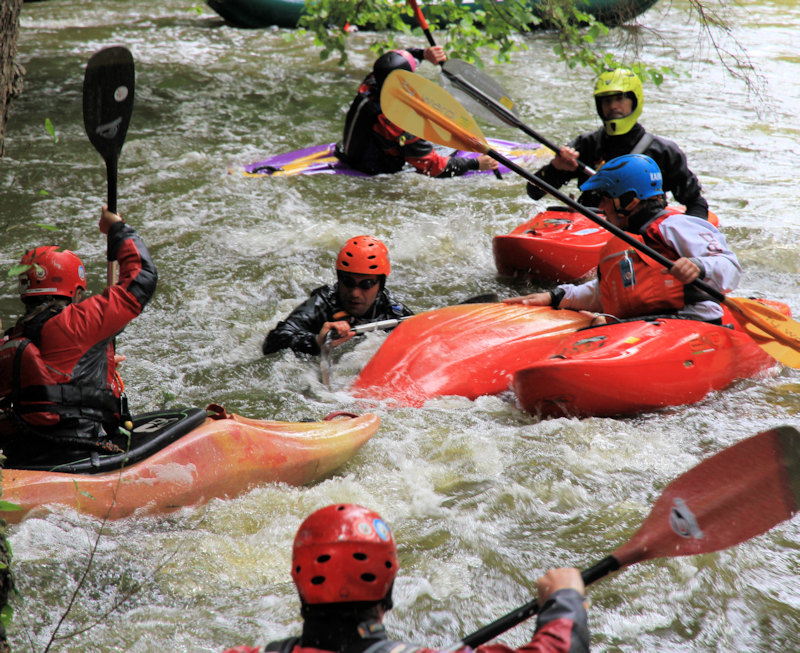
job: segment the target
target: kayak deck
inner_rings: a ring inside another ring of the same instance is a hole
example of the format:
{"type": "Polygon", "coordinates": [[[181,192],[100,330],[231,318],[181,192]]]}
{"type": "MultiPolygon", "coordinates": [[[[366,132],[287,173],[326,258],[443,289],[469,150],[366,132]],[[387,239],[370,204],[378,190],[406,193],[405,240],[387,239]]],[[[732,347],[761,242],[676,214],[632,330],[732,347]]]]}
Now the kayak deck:
{"type": "Polygon", "coordinates": [[[204,419],[202,424],[144,460],[121,469],[94,474],[81,474],[36,470],[5,469],[2,473],[2,500],[19,506],[19,510],[1,512],[0,516],[10,522],[19,522],[28,515],[49,511],[56,505],[65,506],[101,518],[117,519],[135,514],[160,514],[186,506],[202,504],[213,498],[234,497],[259,484],[272,483],[303,485],[324,479],[354,455],[377,431],[381,419],[371,412],[343,419],[309,422],[265,421],[225,413],[204,419]]]}
{"type": "MultiPolygon", "coordinates": [[[[302,175],[333,174],[360,177],[372,176],[356,170],[337,158],[335,154],[336,143],[328,143],[309,147],[273,156],[261,161],[246,165],[242,168],[233,167],[229,169],[230,174],[240,173],[246,177],[276,177],[302,175]]],[[[492,138],[487,139],[494,149],[521,166],[526,167],[548,155],[550,151],[536,143],[524,144],[492,138]]],[[[476,158],[480,153],[461,151],[455,151],[448,154],[469,158],[476,158]]],[[[488,171],[470,171],[463,176],[492,173],[488,171]]],[[[502,164],[499,169],[501,173],[511,172],[502,164]]],[[[409,165],[406,170],[414,170],[409,165]]]]}
{"type": "MultiPolygon", "coordinates": [[[[513,386],[519,405],[534,416],[545,417],[569,416],[574,417],[627,415],[698,402],[712,392],[724,389],[738,380],[752,377],[774,366],[776,362],[746,334],[727,310],[721,326],[693,320],[670,318],[653,318],[592,327],[552,341],[552,348],[544,357],[514,375],[513,386]]],[[[789,308],[780,304],[781,311],[789,308]]]]}
{"type": "Polygon", "coordinates": [[[418,406],[437,396],[458,395],[473,399],[483,395],[500,393],[509,389],[514,372],[536,359],[538,348],[549,339],[588,325],[592,319],[588,315],[573,311],[560,311],[547,307],[533,307],[516,304],[491,303],[487,304],[467,304],[447,307],[419,314],[405,320],[391,332],[379,349],[357,377],[351,389],[356,396],[388,400],[401,405],[418,406]]]}

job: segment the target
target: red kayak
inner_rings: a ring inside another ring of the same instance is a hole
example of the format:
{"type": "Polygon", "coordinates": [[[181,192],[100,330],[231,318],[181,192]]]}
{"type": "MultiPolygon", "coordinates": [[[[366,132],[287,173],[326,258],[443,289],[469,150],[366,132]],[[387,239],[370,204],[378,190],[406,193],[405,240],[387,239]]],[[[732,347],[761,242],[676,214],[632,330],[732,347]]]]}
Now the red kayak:
{"type": "MultiPolygon", "coordinates": [[[[711,392],[723,389],[738,380],[751,377],[773,366],[775,362],[739,326],[726,308],[724,327],[692,320],[665,318],[628,321],[589,328],[551,340],[551,350],[536,363],[516,372],[513,387],[521,408],[536,416],[609,416],[633,414],[661,408],[698,402],[711,392]]],[[[784,314],[791,315],[787,305],[776,302],[763,302],[784,314]]]]}
{"type": "MultiPolygon", "coordinates": [[[[585,216],[565,207],[550,207],[514,229],[510,234],[493,237],[493,253],[498,274],[507,277],[528,277],[544,283],[561,283],[577,281],[593,275],[597,267],[601,250],[612,234],[585,216]]],[[[709,221],[718,227],[717,216],[709,212],[709,221]]]]}
{"type": "Polygon", "coordinates": [[[542,282],[559,283],[574,281],[590,276],[594,273],[598,263],[600,250],[612,234],[584,216],[564,207],[551,207],[517,227],[509,235],[498,235],[493,238],[493,251],[497,271],[501,276],[514,277],[520,276],[534,278],[542,282]]]}
{"type": "Polygon", "coordinates": [[[514,373],[539,358],[538,349],[552,337],[570,333],[589,324],[591,320],[587,315],[572,311],[559,311],[551,308],[493,303],[489,304],[465,304],[438,309],[408,318],[392,331],[355,380],[352,390],[355,396],[391,400],[401,405],[417,406],[434,397],[456,395],[473,399],[479,396],[495,394],[508,390],[514,373]]]}

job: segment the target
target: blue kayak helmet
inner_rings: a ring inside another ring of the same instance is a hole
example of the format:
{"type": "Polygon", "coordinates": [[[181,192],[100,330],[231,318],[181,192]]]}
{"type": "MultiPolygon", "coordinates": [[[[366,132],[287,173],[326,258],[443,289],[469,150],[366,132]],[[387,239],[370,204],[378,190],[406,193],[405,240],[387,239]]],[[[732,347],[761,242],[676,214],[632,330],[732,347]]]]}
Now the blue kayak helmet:
{"type": "Polygon", "coordinates": [[[628,193],[632,193],[639,199],[647,199],[663,194],[661,170],[651,157],[640,154],[629,154],[614,158],[603,165],[596,173],[579,187],[582,192],[595,191],[613,198],[618,198],[628,193]]]}

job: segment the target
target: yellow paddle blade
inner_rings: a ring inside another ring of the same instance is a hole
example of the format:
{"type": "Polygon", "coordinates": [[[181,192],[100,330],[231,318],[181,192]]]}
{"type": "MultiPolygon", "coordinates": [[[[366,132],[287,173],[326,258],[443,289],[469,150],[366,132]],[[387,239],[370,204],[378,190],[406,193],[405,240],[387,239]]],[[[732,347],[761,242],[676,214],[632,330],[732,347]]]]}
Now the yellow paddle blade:
{"type": "Polygon", "coordinates": [[[381,90],[380,101],[382,111],[390,121],[405,131],[440,145],[468,151],[486,153],[489,147],[479,127],[471,116],[455,98],[442,88],[417,74],[402,70],[394,70],[386,79],[381,90]]]}
{"type": "Polygon", "coordinates": [[[742,327],[753,339],[758,345],[779,362],[789,367],[800,368],[800,323],[763,303],[756,300],[744,298],[726,297],[723,303],[731,309],[734,316],[742,327]]]}

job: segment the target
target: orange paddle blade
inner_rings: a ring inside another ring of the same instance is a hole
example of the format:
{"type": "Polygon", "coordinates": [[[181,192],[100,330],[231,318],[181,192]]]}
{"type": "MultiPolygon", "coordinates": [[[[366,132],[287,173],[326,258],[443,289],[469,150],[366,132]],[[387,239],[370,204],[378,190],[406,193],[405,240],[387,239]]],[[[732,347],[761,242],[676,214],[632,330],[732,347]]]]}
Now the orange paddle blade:
{"type": "Polygon", "coordinates": [[[794,368],[800,368],[800,324],[787,315],[759,300],[734,297],[725,297],[725,304],[730,308],[733,315],[744,329],[762,349],[782,364],[794,368]]]}
{"type": "Polygon", "coordinates": [[[489,147],[478,125],[455,98],[434,83],[417,74],[402,70],[394,70],[386,79],[381,91],[380,101],[382,110],[389,120],[411,134],[447,147],[483,153],[488,151],[489,147]]]}

